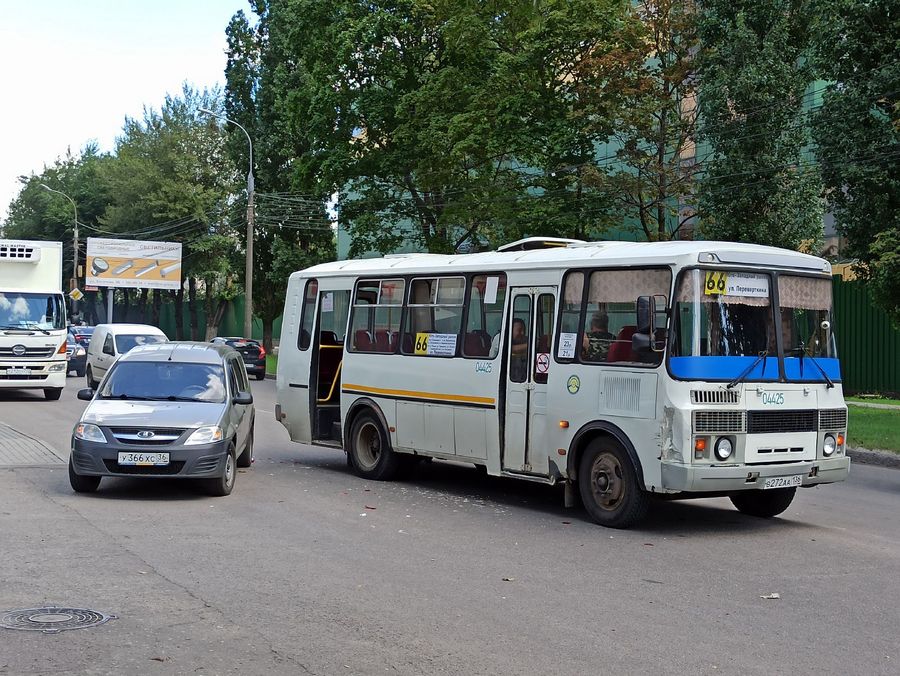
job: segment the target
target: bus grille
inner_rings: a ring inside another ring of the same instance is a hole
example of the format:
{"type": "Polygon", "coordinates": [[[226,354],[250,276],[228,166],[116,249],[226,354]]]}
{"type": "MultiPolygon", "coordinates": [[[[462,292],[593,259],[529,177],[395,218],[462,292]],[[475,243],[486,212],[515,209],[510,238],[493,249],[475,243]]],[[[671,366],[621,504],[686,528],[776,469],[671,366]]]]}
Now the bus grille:
{"type": "Polygon", "coordinates": [[[747,433],[754,434],[804,432],[817,431],[817,410],[800,410],[798,411],[748,411],[747,433]]]}
{"type": "Polygon", "coordinates": [[[819,411],[819,429],[825,431],[841,431],[847,427],[847,409],[831,409],[829,410],[823,410],[819,411]]]}
{"type": "Polygon", "coordinates": [[[693,427],[695,433],[739,433],[745,431],[745,415],[743,411],[693,411],[693,427]]]}
{"type": "Polygon", "coordinates": [[[56,352],[56,348],[26,348],[24,355],[15,355],[12,347],[0,348],[0,358],[8,358],[12,357],[17,358],[47,358],[52,356],[56,352]]]}
{"type": "Polygon", "coordinates": [[[691,403],[696,404],[739,404],[739,393],[735,390],[691,390],[690,394],[691,398],[691,403]]]}

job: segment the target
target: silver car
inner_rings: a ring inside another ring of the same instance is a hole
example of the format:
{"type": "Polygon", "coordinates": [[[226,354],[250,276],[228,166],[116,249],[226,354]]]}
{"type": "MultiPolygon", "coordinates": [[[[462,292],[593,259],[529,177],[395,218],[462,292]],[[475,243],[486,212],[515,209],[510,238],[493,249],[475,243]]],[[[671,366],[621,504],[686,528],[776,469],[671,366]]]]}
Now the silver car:
{"type": "Polygon", "coordinates": [[[234,485],[237,467],[249,467],[253,461],[254,409],[250,386],[241,355],[231,347],[206,343],[178,342],[139,346],[120,357],[101,382],[98,390],[82,389],[77,398],[91,401],[73,430],[69,466],[69,477],[73,491],[95,492],[103,476],[140,477],[168,477],[203,479],[210,494],[221,496],[230,494],[234,485]]]}

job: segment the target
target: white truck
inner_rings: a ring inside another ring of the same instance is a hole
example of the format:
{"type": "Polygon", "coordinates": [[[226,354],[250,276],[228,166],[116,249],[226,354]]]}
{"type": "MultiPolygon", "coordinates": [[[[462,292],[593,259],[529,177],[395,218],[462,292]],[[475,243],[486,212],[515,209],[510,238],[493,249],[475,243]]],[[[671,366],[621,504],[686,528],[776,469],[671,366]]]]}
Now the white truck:
{"type": "Polygon", "coordinates": [[[66,314],[64,297],[62,291],[62,243],[0,239],[0,389],[43,389],[46,399],[59,400],[67,376],[66,343],[66,314]]]}

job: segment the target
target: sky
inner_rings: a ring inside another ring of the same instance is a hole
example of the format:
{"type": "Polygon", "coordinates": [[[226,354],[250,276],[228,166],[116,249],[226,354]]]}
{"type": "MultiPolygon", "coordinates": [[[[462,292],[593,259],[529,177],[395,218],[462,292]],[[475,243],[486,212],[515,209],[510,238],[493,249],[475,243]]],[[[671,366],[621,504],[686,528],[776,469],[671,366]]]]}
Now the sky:
{"type": "Polygon", "coordinates": [[[167,93],[179,94],[185,81],[199,89],[224,84],[226,25],[238,9],[254,20],[248,0],[0,0],[0,220],[5,219],[9,204],[20,191],[19,176],[37,173],[70,150],[76,156],[89,141],[96,141],[102,151],[111,151],[127,117],[141,117],[145,106],[159,109],[167,93]]]}

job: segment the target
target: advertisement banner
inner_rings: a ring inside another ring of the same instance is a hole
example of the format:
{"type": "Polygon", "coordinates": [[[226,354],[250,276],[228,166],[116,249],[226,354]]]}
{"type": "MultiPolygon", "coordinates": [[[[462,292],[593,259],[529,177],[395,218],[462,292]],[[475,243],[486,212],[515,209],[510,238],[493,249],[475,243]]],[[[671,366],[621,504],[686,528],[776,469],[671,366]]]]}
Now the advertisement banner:
{"type": "Polygon", "coordinates": [[[182,247],[181,243],[95,238],[87,238],[86,285],[102,287],[164,289],[181,289],[181,269],[182,247]]]}

